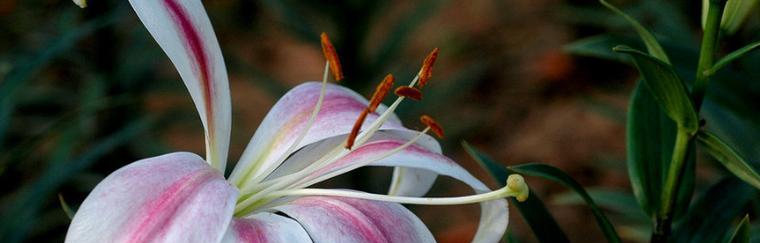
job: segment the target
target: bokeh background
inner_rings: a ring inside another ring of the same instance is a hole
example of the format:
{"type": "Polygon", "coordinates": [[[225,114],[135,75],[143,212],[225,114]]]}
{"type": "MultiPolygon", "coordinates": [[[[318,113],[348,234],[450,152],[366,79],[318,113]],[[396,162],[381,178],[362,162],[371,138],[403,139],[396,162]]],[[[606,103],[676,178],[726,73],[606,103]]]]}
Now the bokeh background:
{"type": "MultiPolygon", "coordinates": [[[[444,152],[494,188],[496,184],[459,145],[466,140],[505,165],[539,161],[560,167],[595,194],[626,242],[646,241],[650,222],[636,206],[629,187],[625,161],[625,116],[627,101],[638,74],[608,49],[618,43],[637,45],[634,33],[622,20],[594,1],[568,0],[523,0],[319,1],[269,0],[257,1],[219,0],[204,2],[223,50],[230,76],[233,104],[231,161],[235,161],[270,107],[288,89],[304,81],[320,79],[323,63],[318,34],[326,30],[337,47],[347,78],[342,84],[368,96],[385,74],[392,73],[400,80],[410,80],[431,48],[442,49],[423,102],[405,102],[398,114],[410,127],[416,127],[419,114],[431,114],[445,127],[444,152]]],[[[191,101],[171,63],[145,30],[125,0],[91,0],[87,9],[80,9],[67,0],[0,0],[0,242],[61,242],[70,221],[61,206],[60,197],[74,209],[97,183],[114,170],[135,160],[174,151],[191,151],[203,155],[203,131],[191,101]]],[[[707,114],[725,121],[720,131],[749,155],[760,153],[757,146],[760,72],[750,72],[760,64],[760,55],[754,53],[731,68],[742,73],[711,92],[717,111],[707,114]]],[[[699,23],[701,1],[613,1],[653,30],[677,61],[696,66],[695,56],[701,29],[699,23]]],[[[535,178],[527,178],[536,195],[542,198],[572,242],[596,242],[605,240],[588,210],[565,187],[535,178]]],[[[478,205],[457,206],[411,206],[441,242],[469,242],[478,223],[478,205]]],[[[332,181],[327,184],[383,193],[389,182],[390,169],[363,169],[332,181]]],[[[734,49],[760,37],[760,17],[755,13],[738,33],[724,39],[723,48],[734,49]]],[[[513,207],[508,234],[521,242],[535,242],[533,233],[513,207]]],[[[469,194],[466,186],[442,177],[431,192],[432,196],[469,194]]],[[[723,174],[711,163],[699,165],[697,191],[723,174]]]]}

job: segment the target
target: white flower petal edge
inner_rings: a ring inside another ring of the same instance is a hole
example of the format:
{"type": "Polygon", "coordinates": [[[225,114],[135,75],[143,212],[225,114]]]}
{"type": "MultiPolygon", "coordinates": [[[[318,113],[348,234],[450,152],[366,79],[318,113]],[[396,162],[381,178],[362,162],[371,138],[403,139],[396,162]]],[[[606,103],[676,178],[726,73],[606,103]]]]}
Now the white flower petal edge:
{"type": "MultiPolygon", "coordinates": [[[[314,158],[319,158],[346,140],[347,134],[344,133],[337,136],[321,140],[304,147],[293,154],[266,179],[265,182],[272,179],[298,172],[310,164],[314,162],[314,158]]],[[[429,191],[436,179],[438,174],[426,169],[422,169],[403,167],[395,167],[393,180],[389,190],[389,195],[406,196],[423,196],[429,191]]],[[[411,130],[404,128],[402,129],[384,129],[380,130],[373,136],[372,140],[388,138],[393,138],[408,141],[419,135],[418,131],[411,130]]],[[[424,134],[414,143],[422,147],[431,152],[441,154],[441,149],[439,143],[432,137],[424,134]]]]}
{"type": "MultiPolygon", "coordinates": [[[[344,87],[332,84],[326,84],[326,91],[322,106],[313,124],[299,144],[292,148],[292,151],[287,151],[303,131],[319,97],[322,84],[317,82],[307,82],[293,88],[277,101],[264,119],[249,143],[230,177],[230,181],[240,186],[258,182],[265,176],[266,170],[278,166],[277,162],[297,150],[315,142],[328,138],[349,133],[356,119],[368,104],[367,100],[355,92],[344,87]],[[259,181],[251,181],[258,178],[259,181]]],[[[395,115],[383,125],[382,129],[405,129],[395,115]]],[[[371,122],[378,118],[378,114],[373,113],[368,115],[367,120],[371,122]]]]}
{"type": "Polygon", "coordinates": [[[348,243],[359,243],[370,242],[374,243],[391,242],[417,242],[422,243],[435,242],[432,235],[421,220],[400,204],[348,198],[332,197],[303,197],[276,208],[301,223],[315,242],[348,243]]]}
{"type": "Polygon", "coordinates": [[[166,53],[178,71],[188,90],[196,106],[205,130],[206,142],[206,161],[224,173],[227,159],[231,124],[231,104],[227,73],[221,51],[210,21],[200,0],[129,0],[130,3],[140,19],[159,45],[166,53]]]}
{"type": "MultiPolygon", "coordinates": [[[[477,193],[483,193],[491,191],[488,187],[456,163],[447,157],[431,151],[420,145],[412,145],[392,155],[382,158],[389,151],[399,147],[408,141],[403,133],[392,131],[376,137],[364,145],[356,149],[327,168],[320,170],[303,180],[299,188],[303,188],[331,177],[324,175],[350,167],[355,167],[367,162],[372,161],[369,165],[376,166],[403,167],[401,168],[422,170],[432,173],[448,176],[463,182],[472,188],[477,193]],[[405,139],[397,139],[400,137],[405,139]]],[[[506,229],[508,222],[508,207],[505,199],[481,202],[481,215],[479,228],[473,242],[497,242],[502,236],[506,229]]]]}
{"type": "MultiPolygon", "coordinates": [[[[320,93],[321,84],[316,82],[307,82],[293,88],[282,97],[269,112],[253,137],[231,175],[229,180],[241,188],[246,188],[251,185],[263,181],[267,174],[277,169],[281,175],[283,171],[277,163],[292,153],[309,145],[330,138],[347,135],[350,131],[356,119],[369,102],[365,98],[353,91],[342,86],[331,84],[326,84],[326,91],[322,107],[316,119],[304,138],[297,146],[290,148],[306,125],[308,117],[313,110],[320,93]]],[[[425,170],[397,168],[394,177],[391,194],[395,195],[418,196],[424,195],[429,190],[436,178],[436,174],[425,170]]],[[[380,127],[381,131],[393,130],[406,131],[411,134],[416,132],[403,127],[397,117],[393,113],[388,120],[380,127]]],[[[440,147],[435,140],[427,136],[419,142],[430,150],[440,153],[440,147]]],[[[381,104],[376,113],[369,114],[362,130],[364,130],[388,108],[381,104]]],[[[307,162],[313,162],[315,156],[306,156],[307,162]]],[[[294,172],[301,168],[285,171],[294,172]]],[[[287,162],[281,166],[287,166],[287,162]]]]}
{"type": "Polygon", "coordinates": [[[205,163],[203,159],[193,153],[179,152],[141,160],[130,164],[112,173],[97,185],[80,206],[71,223],[66,238],[66,242],[74,243],[127,242],[219,242],[224,235],[231,219],[238,194],[237,189],[229,184],[219,172],[205,163]]]}
{"type": "MultiPolygon", "coordinates": [[[[477,193],[483,193],[492,191],[488,187],[455,162],[443,155],[426,150],[420,146],[412,145],[399,153],[373,163],[372,165],[379,166],[387,166],[408,168],[412,169],[425,170],[442,175],[448,176],[461,181],[468,185],[477,193]]],[[[498,242],[502,237],[507,228],[509,215],[507,203],[506,199],[498,199],[494,200],[481,202],[481,212],[478,229],[472,242],[498,242]]],[[[369,143],[357,150],[357,157],[368,156],[375,156],[380,153],[385,149],[403,144],[406,141],[396,140],[380,140],[369,143]]]]}
{"type": "Polygon", "coordinates": [[[234,219],[221,243],[311,243],[312,241],[310,236],[302,227],[299,223],[290,218],[267,212],[263,212],[247,217],[234,219]]]}

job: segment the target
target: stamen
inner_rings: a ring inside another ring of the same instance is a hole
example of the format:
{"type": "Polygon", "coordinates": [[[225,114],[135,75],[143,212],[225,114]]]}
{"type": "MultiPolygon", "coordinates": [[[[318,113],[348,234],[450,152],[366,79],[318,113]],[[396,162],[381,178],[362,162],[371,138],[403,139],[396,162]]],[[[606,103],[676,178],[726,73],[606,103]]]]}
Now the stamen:
{"type": "MultiPolygon", "coordinates": [[[[401,103],[406,97],[398,97],[376,120],[372,122],[368,129],[357,137],[358,144],[361,144],[368,140],[383,124],[383,123],[389,119],[395,110],[401,103]]],[[[419,74],[417,74],[407,87],[412,87],[417,84],[419,78],[419,74]]]]}
{"type": "Polygon", "coordinates": [[[369,103],[368,108],[369,112],[375,112],[377,108],[381,103],[386,96],[389,90],[393,87],[395,78],[392,74],[388,74],[383,80],[377,87],[369,103]]]}
{"type": "Polygon", "coordinates": [[[377,156],[357,162],[355,162],[348,166],[326,173],[315,178],[311,178],[307,177],[302,180],[302,182],[295,183],[288,188],[294,188],[299,187],[304,188],[323,181],[349,172],[361,167],[366,166],[375,162],[389,157],[396,154],[414,144],[425,134],[431,129],[427,128],[418,133],[415,137],[393,149],[377,156]]]}
{"type": "Polygon", "coordinates": [[[429,127],[418,133],[416,136],[405,143],[393,149],[375,157],[353,163],[350,165],[315,177],[311,177],[315,172],[342,157],[342,155],[333,157],[326,161],[318,161],[295,173],[258,184],[264,189],[260,191],[256,191],[255,194],[248,194],[254,191],[246,189],[241,190],[241,195],[236,206],[236,212],[246,212],[257,205],[269,195],[274,192],[285,188],[289,189],[298,188],[304,188],[320,182],[348,172],[360,167],[368,165],[376,161],[384,159],[397,153],[417,142],[420,138],[430,130],[429,127]]]}
{"type": "Polygon", "coordinates": [[[282,154],[275,163],[263,168],[258,168],[258,166],[252,166],[248,173],[250,173],[257,169],[261,169],[263,171],[255,175],[250,180],[244,181],[240,187],[242,191],[248,191],[253,186],[257,185],[262,181],[285,161],[288,157],[296,148],[306,136],[314,124],[316,118],[321,110],[326,94],[328,74],[328,70],[331,66],[329,62],[327,62],[324,69],[322,82],[321,83],[319,96],[315,105],[303,129],[299,131],[299,133],[295,140],[290,144],[285,153],[282,154]]]}
{"type": "Polygon", "coordinates": [[[436,198],[416,197],[394,196],[354,191],[330,189],[318,189],[312,188],[289,190],[274,192],[268,196],[272,198],[277,198],[285,196],[333,196],[354,198],[361,199],[409,204],[428,205],[456,205],[477,203],[499,199],[507,197],[516,197],[519,202],[526,200],[529,192],[521,190],[523,188],[528,188],[521,176],[516,174],[509,176],[508,181],[518,181],[523,183],[521,185],[513,184],[513,186],[507,186],[494,191],[469,196],[453,197],[442,197],[436,198]],[[518,190],[513,189],[514,185],[518,190]]]}
{"type": "Polygon", "coordinates": [[[359,131],[363,124],[370,110],[366,109],[362,111],[362,112],[354,124],[350,133],[347,139],[345,148],[350,150],[354,144],[355,139],[358,135],[359,131]]]}
{"type": "Polygon", "coordinates": [[[419,88],[424,88],[424,87],[432,76],[432,67],[436,60],[438,55],[439,50],[440,49],[436,48],[431,51],[431,52],[425,59],[422,67],[419,74],[419,85],[418,83],[419,88]]]}
{"type": "Polygon", "coordinates": [[[413,87],[405,86],[401,86],[397,88],[396,88],[394,92],[397,96],[409,98],[416,101],[420,101],[422,98],[422,92],[418,89],[413,87]]]}
{"type": "Polygon", "coordinates": [[[341,67],[339,59],[334,47],[330,41],[329,38],[324,31],[321,35],[321,42],[323,53],[326,59],[330,64],[330,68],[336,81],[340,81],[344,78],[341,67]]]}
{"type": "Polygon", "coordinates": [[[424,115],[420,117],[420,119],[421,123],[429,127],[430,127],[431,131],[439,138],[443,138],[444,137],[444,133],[442,127],[431,117],[427,115],[424,115]]]}

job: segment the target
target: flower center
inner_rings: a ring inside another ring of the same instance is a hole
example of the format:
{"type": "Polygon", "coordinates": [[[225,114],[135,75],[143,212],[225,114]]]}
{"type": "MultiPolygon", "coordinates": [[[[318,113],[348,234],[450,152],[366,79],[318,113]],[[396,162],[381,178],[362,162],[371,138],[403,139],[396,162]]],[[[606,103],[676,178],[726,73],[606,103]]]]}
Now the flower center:
{"type": "Polygon", "coordinates": [[[367,143],[385,122],[390,118],[397,107],[407,98],[419,101],[422,97],[421,89],[427,83],[432,75],[432,67],[438,54],[438,48],[434,49],[424,60],[422,67],[410,84],[398,88],[393,92],[399,97],[368,126],[365,131],[359,132],[368,114],[376,112],[383,99],[393,87],[394,79],[390,74],[378,85],[368,105],[359,115],[346,140],[323,155],[298,172],[272,179],[264,180],[285,161],[310,130],[322,106],[326,90],[329,73],[332,72],[335,79],[339,81],[343,77],[335,49],[323,32],[321,39],[326,61],[319,98],[305,126],[295,140],[277,162],[263,169],[263,173],[240,186],[241,195],[235,209],[235,215],[240,217],[284,203],[286,197],[315,195],[348,197],[411,204],[445,205],[474,203],[514,196],[521,201],[527,199],[529,189],[520,175],[510,175],[506,186],[498,190],[480,194],[460,197],[432,198],[394,196],[353,191],[328,189],[313,189],[307,187],[384,159],[400,152],[413,145],[429,131],[442,139],[444,130],[430,116],[424,115],[419,120],[427,127],[404,143],[375,156],[358,161],[353,161],[344,167],[335,163],[351,153],[353,148],[360,148],[367,143]]]}

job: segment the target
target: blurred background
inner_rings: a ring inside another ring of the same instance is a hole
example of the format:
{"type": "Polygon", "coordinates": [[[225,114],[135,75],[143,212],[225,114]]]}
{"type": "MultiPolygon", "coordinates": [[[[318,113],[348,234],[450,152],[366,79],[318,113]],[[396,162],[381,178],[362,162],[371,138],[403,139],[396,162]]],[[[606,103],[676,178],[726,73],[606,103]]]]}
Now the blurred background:
{"type": "MultiPolygon", "coordinates": [[[[437,118],[448,134],[442,142],[444,152],[494,188],[497,184],[465,153],[460,144],[464,140],[506,165],[540,161],[559,167],[583,184],[607,211],[625,242],[647,241],[650,222],[638,207],[630,191],[625,160],[625,115],[628,97],[639,75],[609,48],[620,43],[641,47],[629,25],[593,0],[556,0],[466,1],[456,0],[388,1],[253,1],[221,0],[204,2],[221,45],[228,68],[234,109],[230,160],[235,162],[270,106],[290,88],[305,81],[320,79],[324,61],[319,44],[319,32],[328,31],[337,49],[347,78],[342,84],[368,96],[386,73],[393,73],[399,81],[411,79],[428,52],[437,46],[442,50],[423,101],[403,103],[398,113],[408,126],[417,127],[417,117],[425,112],[437,118]]],[[[124,0],[91,0],[87,9],[80,9],[67,0],[0,0],[0,242],[62,242],[69,223],[60,198],[75,209],[97,183],[114,170],[136,160],[173,151],[191,151],[203,155],[203,129],[178,74],[124,0]]],[[[724,136],[753,162],[758,163],[760,124],[760,72],[749,72],[760,64],[760,55],[752,54],[733,65],[710,86],[704,115],[716,121],[706,125],[724,136]]],[[[699,23],[701,1],[612,1],[653,31],[679,67],[684,78],[692,79],[701,29],[699,23]]],[[[575,242],[596,242],[605,240],[586,207],[562,186],[535,178],[527,178],[535,196],[541,197],[570,239],[575,242]]],[[[431,229],[440,242],[468,242],[477,228],[479,205],[458,206],[409,206],[431,229]]],[[[390,169],[371,168],[345,175],[327,184],[384,193],[390,180],[390,169]]],[[[721,49],[732,50],[760,38],[760,15],[754,14],[736,34],[725,37],[721,49]]],[[[509,236],[522,242],[537,241],[514,207],[510,216],[509,236]]],[[[696,192],[725,174],[713,163],[698,163],[696,192]]],[[[463,195],[470,193],[467,187],[447,178],[439,179],[430,196],[463,195]]]]}

